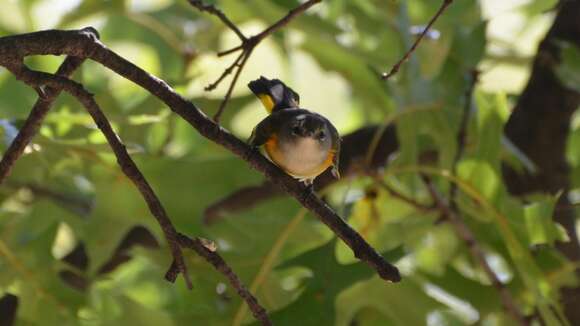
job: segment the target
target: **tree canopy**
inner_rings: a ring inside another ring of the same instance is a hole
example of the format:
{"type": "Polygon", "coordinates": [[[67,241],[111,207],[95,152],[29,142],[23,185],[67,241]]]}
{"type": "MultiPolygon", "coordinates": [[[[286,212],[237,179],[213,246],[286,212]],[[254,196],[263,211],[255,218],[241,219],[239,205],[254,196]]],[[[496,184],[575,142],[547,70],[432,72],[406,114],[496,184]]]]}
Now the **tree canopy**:
{"type": "Polygon", "coordinates": [[[398,1],[360,0],[221,0],[217,1],[175,0],[0,0],[0,66],[0,152],[0,325],[279,325],[580,325],[580,248],[576,234],[580,184],[580,117],[575,113],[580,103],[580,3],[576,1],[535,0],[420,0],[398,1]],[[304,187],[244,145],[254,126],[268,114],[246,85],[260,76],[281,79],[300,95],[300,106],[327,116],[343,136],[339,181],[327,171],[315,181],[316,194],[301,193],[304,187]]]}

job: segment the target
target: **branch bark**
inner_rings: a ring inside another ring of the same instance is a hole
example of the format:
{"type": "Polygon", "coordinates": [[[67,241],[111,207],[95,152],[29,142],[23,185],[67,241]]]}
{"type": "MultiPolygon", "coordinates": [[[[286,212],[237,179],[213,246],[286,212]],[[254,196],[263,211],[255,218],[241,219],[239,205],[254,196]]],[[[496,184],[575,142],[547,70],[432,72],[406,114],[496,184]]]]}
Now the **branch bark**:
{"type": "Polygon", "coordinates": [[[311,194],[304,196],[305,189],[303,185],[285,173],[261,155],[252,150],[246,143],[239,139],[210,119],[192,103],[184,99],[162,80],[146,72],[137,66],[121,57],[109,49],[99,41],[95,30],[91,28],[81,30],[65,31],[51,30],[0,38],[0,64],[7,67],[20,64],[24,56],[37,54],[68,55],[90,58],[139,85],[161,100],[174,112],[184,119],[203,136],[226,148],[249,163],[251,167],[259,171],[289,194],[295,198],[305,207],[315,214],[320,220],[330,228],[352,249],[356,257],[362,260],[375,269],[383,279],[395,282],[400,281],[400,275],[397,268],[387,262],[355,231],[347,224],[328,206],[321,199],[311,194]]]}

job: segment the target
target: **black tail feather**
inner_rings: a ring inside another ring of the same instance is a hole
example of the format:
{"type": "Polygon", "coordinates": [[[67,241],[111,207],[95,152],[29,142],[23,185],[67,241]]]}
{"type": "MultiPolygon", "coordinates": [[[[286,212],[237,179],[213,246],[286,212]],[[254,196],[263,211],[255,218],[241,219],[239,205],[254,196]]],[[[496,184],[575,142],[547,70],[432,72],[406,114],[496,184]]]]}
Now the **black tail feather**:
{"type": "Polygon", "coordinates": [[[293,90],[278,79],[268,79],[262,76],[260,78],[250,82],[248,86],[253,93],[262,100],[262,102],[268,111],[272,112],[276,110],[290,108],[299,108],[299,95],[293,90]]]}

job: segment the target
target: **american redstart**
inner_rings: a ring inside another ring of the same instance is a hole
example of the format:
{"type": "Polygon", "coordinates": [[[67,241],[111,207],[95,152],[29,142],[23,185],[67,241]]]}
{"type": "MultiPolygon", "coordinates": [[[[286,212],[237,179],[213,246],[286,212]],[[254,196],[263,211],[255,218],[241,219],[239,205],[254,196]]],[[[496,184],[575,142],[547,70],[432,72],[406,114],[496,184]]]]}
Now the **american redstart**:
{"type": "Polygon", "coordinates": [[[247,85],[260,100],[270,114],[255,127],[249,140],[249,144],[254,147],[261,146],[269,159],[288,174],[303,182],[310,187],[316,177],[330,167],[334,177],[339,178],[338,165],[340,146],[340,138],[336,129],[329,120],[321,115],[299,107],[299,95],[279,80],[261,77],[247,85]]]}

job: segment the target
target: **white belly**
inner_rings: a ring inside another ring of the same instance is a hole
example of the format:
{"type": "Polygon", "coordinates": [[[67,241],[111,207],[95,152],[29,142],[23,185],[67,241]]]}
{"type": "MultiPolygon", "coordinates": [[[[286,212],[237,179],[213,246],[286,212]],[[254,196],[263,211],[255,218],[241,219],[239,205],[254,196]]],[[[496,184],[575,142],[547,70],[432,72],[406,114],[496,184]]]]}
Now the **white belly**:
{"type": "Polygon", "coordinates": [[[310,138],[303,138],[292,144],[286,144],[280,148],[280,154],[282,158],[281,162],[275,162],[279,165],[282,165],[286,172],[298,178],[308,178],[319,173],[321,166],[326,160],[328,157],[328,149],[322,148],[317,140],[310,138]]]}

